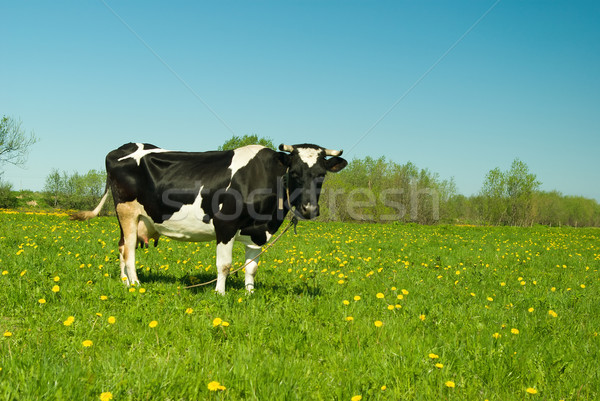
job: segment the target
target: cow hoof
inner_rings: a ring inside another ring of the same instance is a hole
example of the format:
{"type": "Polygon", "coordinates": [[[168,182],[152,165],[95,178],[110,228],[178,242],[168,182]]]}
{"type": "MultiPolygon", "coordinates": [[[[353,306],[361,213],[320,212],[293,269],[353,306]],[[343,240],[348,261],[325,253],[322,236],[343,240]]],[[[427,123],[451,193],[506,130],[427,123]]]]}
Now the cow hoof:
{"type": "Polygon", "coordinates": [[[122,277],[122,280],[124,284],[128,287],[134,286],[138,286],[140,284],[139,280],[130,280],[126,277],[122,277]]]}

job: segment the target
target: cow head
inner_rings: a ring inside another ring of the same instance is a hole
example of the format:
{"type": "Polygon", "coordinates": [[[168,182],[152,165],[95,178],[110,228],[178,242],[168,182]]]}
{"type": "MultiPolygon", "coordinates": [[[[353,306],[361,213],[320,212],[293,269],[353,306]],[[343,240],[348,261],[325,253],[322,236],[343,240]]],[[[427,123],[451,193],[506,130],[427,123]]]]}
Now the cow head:
{"type": "Polygon", "coordinates": [[[326,149],[316,145],[309,144],[293,145],[293,146],[281,144],[278,148],[283,152],[279,153],[281,161],[288,169],[284,178],[288,201],[290,207],[295,207],[296,215],[305,219],[311,219],[319,216],[319,209],[318,202],[324,178],[327,172],[337,172],[346,167],[347,161],[340,157],[342,151],[326,149]]]}

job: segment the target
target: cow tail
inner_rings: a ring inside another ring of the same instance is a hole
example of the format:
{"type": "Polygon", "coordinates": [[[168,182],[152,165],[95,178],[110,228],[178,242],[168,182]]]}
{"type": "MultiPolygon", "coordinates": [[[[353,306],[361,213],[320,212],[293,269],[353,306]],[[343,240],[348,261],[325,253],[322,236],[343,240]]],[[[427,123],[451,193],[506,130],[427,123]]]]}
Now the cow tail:
{"type": "Polygon", "coordinates": [[[108,197],[109,192],[110,188],[107,180],[105,191],[104,194],[99,203],[95,209],[91,211],[81,211],[70,215],[70,220],[76,220],[83,221],[91,219],[97,216],[100,212],[104,204],[108,197]]]}

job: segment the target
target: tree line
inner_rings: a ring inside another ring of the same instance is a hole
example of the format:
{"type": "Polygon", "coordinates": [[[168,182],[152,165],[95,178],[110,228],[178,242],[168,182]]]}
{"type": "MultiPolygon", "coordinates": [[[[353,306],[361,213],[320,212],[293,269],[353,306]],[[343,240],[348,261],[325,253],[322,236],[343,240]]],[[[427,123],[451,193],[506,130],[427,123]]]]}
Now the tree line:
{"type": "MultiPolygon", "coordinates": [[[[529,226],[537,224],[552,226],[600,226],[600,205],[597,201],[579,196],[568,196],[556,191],[545,192],[540,190],[541,183],[522,160],[515,159],[509,170],[493,169],[488,172],[479,192],[471,196],[458,195],[454,179],[442,179],[438,174],[416,166],[412,163],[399,164],[382,157],[374,158],[368,156],[364,158],[354,158],[345,169],[336,174],[329,174],[323,186],[320,200],[321,220],[379,222],[399,222],[425,224],[449,223],[454,224],[479,224],[529,226]]],[[[91,170],[84,174],[61,171],[53,168],[47,177],[42,194],[44,202],[50,207],[81,210],[94,208],[104,192],[106,177],[105,171],[91,170]]],[[[275,149],[271,140],[253,135],[233,136],[218,149],[227,150],[250,144],[260,144],[275,149]]],[[[0,188],[0,207],[14,207],[16,203],[10,185],[4,183],[0,188]]],[[[20,139],[28,139],[35,142],[34,135],[27,137],[17,124],[20,139]]],[[[5,135],[10,121],[4,119],[0,125],[5,135]]],[[[105,207],[104,213],[113,213],[112,207],[105,207]]],[[[20,163],[23,157],[23,149],[20,148],[20,163]]]]}

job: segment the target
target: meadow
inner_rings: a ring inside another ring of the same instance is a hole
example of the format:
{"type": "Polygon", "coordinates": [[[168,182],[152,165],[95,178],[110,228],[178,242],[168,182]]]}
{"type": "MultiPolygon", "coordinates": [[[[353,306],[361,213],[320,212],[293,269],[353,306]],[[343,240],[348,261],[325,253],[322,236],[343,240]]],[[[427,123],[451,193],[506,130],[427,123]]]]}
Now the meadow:
{"type": "MultiPolygon", "coordinates": [[[[229,277],[226,296],[215,295],[213,286],[184,288],[216,277],[214,243],[184,243],[160,239],[158,246],[136,252],[141,286],[126,288],[119,278],[117,242],[120,234],[116,219],[104,217],[85,222],[72,222],[63,214],[41,214],[1,211],[0,222],[0,400],[198,400],[408,400],[412,399],[489,400],[591,400],[600,398],[600,298],[599,294],[600,228],[583,228],[435,226],[300,222],[297,236],[291,230],[261,257],[255,293],[245,293],[242,274],[229,277]]],[[[236,267],[242,266],[243,246],[235,248],[236,267]]]]}

